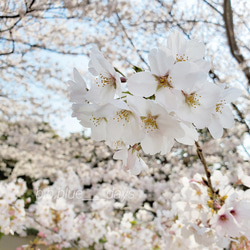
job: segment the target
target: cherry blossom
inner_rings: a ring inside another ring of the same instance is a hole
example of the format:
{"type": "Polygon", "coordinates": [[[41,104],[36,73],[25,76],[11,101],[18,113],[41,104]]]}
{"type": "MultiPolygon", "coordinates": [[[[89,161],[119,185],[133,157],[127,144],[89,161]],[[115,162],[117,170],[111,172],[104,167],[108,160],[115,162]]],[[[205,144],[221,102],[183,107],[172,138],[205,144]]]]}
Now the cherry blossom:
{"type": "Polygon", "coordinates": [[[91,84],[91,87],[89,91],[86,95],[86,98],[91,101],[97,103],[104,103],[109,101],[114,98],[115,95],[121,96],[121,83],[120,76],[110,64],[104,57],[102,53],[96,48],[98,47],[93,47],[91,50],[90,55],[89,70],[96,78],[96,82],[91,84]]]}
{"type": "Polygon", "coordinates": [[[234,117],[232,111],[229,106],[230,103],[240,96],[242,92],[238,89],[234,88],[228,88],[224,85],[220,85],[220,94],[217,102],[212,114],[211,120],[208,126],[208,128],[211,134],[214,138],[220,138],[223,134],[223,128],[231,128],[234,124],[234,117]]]}

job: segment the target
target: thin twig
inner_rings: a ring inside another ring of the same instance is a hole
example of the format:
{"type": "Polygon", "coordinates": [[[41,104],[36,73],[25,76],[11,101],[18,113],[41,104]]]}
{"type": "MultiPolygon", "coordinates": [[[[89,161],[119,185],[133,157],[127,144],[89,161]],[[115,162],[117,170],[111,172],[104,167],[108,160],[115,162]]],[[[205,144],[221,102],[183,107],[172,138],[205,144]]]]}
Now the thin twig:
{"type": "Polygon", "coordinates": [[[211,174],[209,170],[203,154],[203,152],[198,142],[196,140],[195,143],[197,150],[197,155],[198,155],[200,160],[204,167],[205,172],[207,177],[207,184],[210,189],[213,195],[214,193],[215,195],[215,192],[211,182],[211,174]]]}

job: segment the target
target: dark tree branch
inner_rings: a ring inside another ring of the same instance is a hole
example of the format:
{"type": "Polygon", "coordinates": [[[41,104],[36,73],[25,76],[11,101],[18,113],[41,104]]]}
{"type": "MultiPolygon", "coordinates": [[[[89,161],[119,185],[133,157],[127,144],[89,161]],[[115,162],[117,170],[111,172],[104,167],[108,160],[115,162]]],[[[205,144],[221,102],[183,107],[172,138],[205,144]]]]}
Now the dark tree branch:
{"type": "Polygon", "coordinates": [[[9,55],[13,53],[14,53],[15,49],[15,42],[13,38],[11,30],[9,32],[10,34],[10,38],[12,38],[8,40],[12,43],[12,47],[10,51],[6,52],[0,52],[0,56],[9,55]]]}
{"type": "Polygon", "coordinates": [[[224,0],[224,19],[226,31],[228,42],[230,49],[232,55],[243,68],[243,71],[245,75],[248,80],[248,84],[250,85],[250,69],[247,65],[246,61],[240,51],[237,45],[234,32],[233,21],[233,15],[232,11],[231,4],[230,0],[224,0]]]}
{"type": "Polygon", "coordinates": [[[202,149],[197,141],[195,141],[196,148],[197,150],[197,154],[200,160],[203,165],[207,178],[207,185],[210,189],[213,195],[215,194],[215,191],[212,185],[211,178],[211,174],[209,170],[204,156],[203,153],[202,149]]]}
{"type": "Polygon", "coordinates": [[[214,10],[219,14],[222,16],[223,16],[223,12],[222,14],[219,10],[206,0],[203,0],[204,2],[214,10]]]}

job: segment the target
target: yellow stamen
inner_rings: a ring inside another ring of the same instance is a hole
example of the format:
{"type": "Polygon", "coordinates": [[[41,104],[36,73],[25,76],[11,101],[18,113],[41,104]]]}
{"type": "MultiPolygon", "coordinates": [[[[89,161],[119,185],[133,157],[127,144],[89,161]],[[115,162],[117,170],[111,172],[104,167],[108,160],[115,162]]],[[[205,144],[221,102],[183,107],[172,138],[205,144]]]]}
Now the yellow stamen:
{"type": "Polygon", "coordinates": [[[226,104],[225,100],[220,100],[220,102],[216,104],[216,112],[222,114],[222,111],[224,106],[222,105],[226,104]]]}
{"type": "Polygon", "coordinates": [[[155,76],[155,78],[157,82],[157,90],[158,90],[163,87],[166,88],[164,87],[168,87],[169,89],[173,88],[172,85],[172,77],[169,77],[169,74],[164,75],[166,76],[159,76],[161,77],[155,76]]]}
{"type": "Polygon", "coordinates": [[[116,90],[116,80],[111,74],[109,77],[105,76],[102,74],[100,74],[98,79],[97,77],[97,83],[98,87],[105,87],[107,85],[113,86],[116,90]]]}
{"type": "Polygon", "coordinates": [[[189,60],[188,56],[184,55],[186,54],[180,55],[176,54],[176,63],[179,62],[185,61],[189,60]]]}
{"type": "Polygon", "coordinates": [[[128,124],[129,120],[129,119],[132,114],[132,112],[128,110],[121,110],[118,112],[116,112],[116,116],[112,119],[115,120],[118,122],[122,121],[124,123],[121,125],[125,126],[127,122],[128,124]]]}
{"type": "Polygon", "coordinates": [[[197,108],[195,107],[200,106],[200,104],[199,99],[200,101],[201,96],[194,92],[190,94],[186,94],[183,90],[182,92],[185,97],[185,102],[190,106],[194,108],[197,108]]]}
{"type": "Polygon", "coordinates": [[[102,121],[103,120],[107,121],[108,120],[104,117],[94,117],[92,113],[92,118],[90,118],[90,120],[93,124],[95,127],[100,126],[100,125],[102,121]]]}
{"type": "Polygon", "coordinates": [[[148,114],[147,117],[141,117],[141,119],[144,123],[144,127],[146,131],[146,133],[148,133],[152,132],[157,129],[158,129],[157,123],[156,120],[158,117],[159,116],[153,116],[150,114],[148,114]]]}

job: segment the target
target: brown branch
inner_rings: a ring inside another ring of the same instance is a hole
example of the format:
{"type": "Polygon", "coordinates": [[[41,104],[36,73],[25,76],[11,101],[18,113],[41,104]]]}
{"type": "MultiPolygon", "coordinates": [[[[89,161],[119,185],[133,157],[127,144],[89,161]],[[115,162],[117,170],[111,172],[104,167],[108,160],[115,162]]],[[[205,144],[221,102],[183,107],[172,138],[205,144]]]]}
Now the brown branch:
{"type": "Polygon", "coordinates": [[[245,75],[248,80],[248,84],[250,85],[250,69],[247,65],[246,61],[240,51],[237,45],[234,32],[233,20],[233,16],[231,4],[230,0],[224,0],[224,16],[223,14],[225,24],[226,32],[227,37],[229,46],[230,47],[230,51],[232,55],[243,68],[243,71],[245,75]]]}
{"type": "Polygon", "coordinates": [[[205,180],[203,179],[211,191],[214,196],[215,192],[211,182],[211,174],[209,170],[203,154],[203,152],[198,142],[196,140],[195,143],[197,150],[197,154],[200,160],[203,165],[207,178],[207,180],[205,180]]]}

